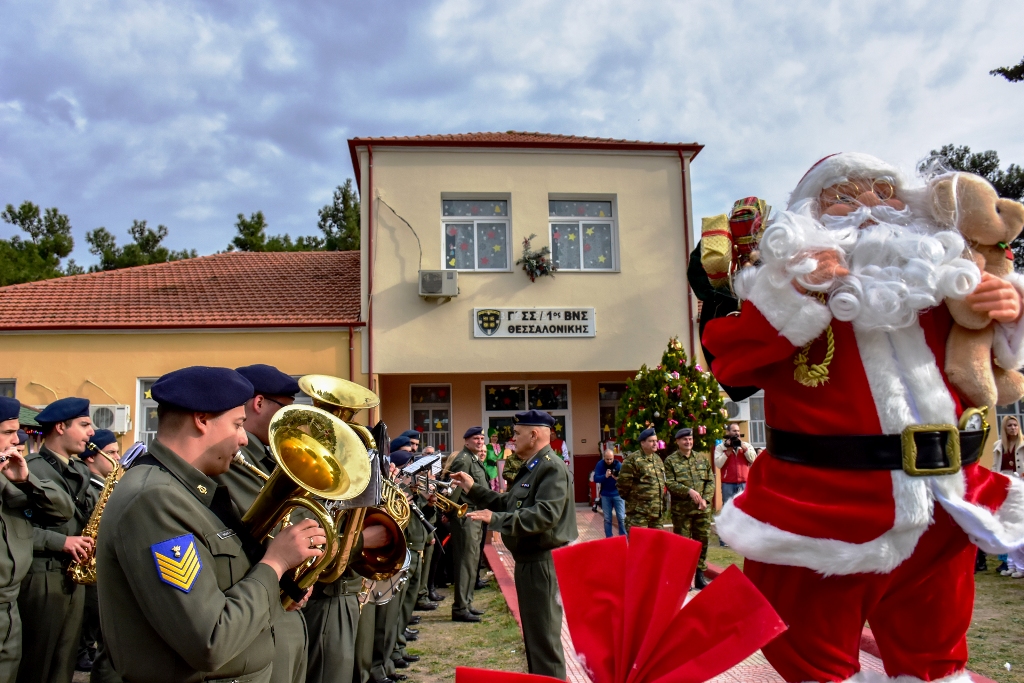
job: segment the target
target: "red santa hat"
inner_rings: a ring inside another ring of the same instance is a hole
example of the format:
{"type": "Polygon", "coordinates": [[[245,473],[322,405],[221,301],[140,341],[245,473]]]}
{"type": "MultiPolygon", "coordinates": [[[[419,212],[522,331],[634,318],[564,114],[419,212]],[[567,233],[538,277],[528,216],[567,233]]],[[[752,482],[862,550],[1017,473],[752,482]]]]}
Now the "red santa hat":
{"type": "Polygon", "coordinates": [[[788,208],[792,209],[798,202],[808,199],[817,199],[824,189],[852,178],[873,178],[887,177],[892,179],[896,188],[900,190],[905,184],[905,178],[899,169],[873,156],[861,153],[837,153],[821,159],[807,171],[790,196],[788,208]]]}

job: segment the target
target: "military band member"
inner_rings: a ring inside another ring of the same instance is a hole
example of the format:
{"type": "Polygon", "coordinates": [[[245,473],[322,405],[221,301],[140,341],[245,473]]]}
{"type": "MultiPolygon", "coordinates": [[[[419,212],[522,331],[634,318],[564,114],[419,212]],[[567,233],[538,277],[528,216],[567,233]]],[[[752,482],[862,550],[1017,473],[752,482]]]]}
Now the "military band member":
{"type": "Polygon", "coordinates": [[[17,599],[21,585],[33,561],[33,527],[29,519],[36,519],[49,524],[57,524],[71,518],[74,513],[74,506],[70,497],[55,482],[41,480],[29,469],[17,446],[20,402],[12,398],[0,397],[0,455],[7,458],[0,466],[0,561],[0,683],[12,683],[16,680],[22,653],[22,622],[17,599]]]}
{"type": "Polygon", "coordinates": [[[566,679],[564,652],[561,643],[562,608],[558,600],[558,586],[550,550],[566,545],[578,537],[571,475],[560,457],[550,447],[551,430],[555,422],[550,415],[541,411],[532,410],[515,414],[516,456],[523,464],[508,491],[500,494],[486,486],[486,479],[475,480],[463,472],[452,474],[452,479],[480,509],[466,516],[488,523],[490,528],[501,533],[503,542],[515,559],[514,578],[519,602],[522,627],[530,673],[566,679]]]}
{"type": "Polygon", "coordinates": [[[226,473],[237,450],[247,445],[244,404],[254,395],[253,385],[233,369],[194,366],[166,374],[152,385],[151,394],[158,404],[158,432],[147,453],[135,460],[109,499],[99,533],[97,556],[99,597],[102,628],[114,667],[127,682],[178,683],[223,679],[265,683],[272,677],[275,632],[284,623],[279,582],[286,571],[321,553],[317,546],[326,542],[324,531],[312,520],[301,520],[278,533],[265,549],[248,534],[228,493],[213,477],[226,473]]]}
{"type": "Polygon", "coordinates": [[[691,428],[681,428],[675,434],[677,451],[669,455],[664,462],[668,490],[671,495],[671,512],[674,533],[701,542],[702,548],[694,580],[694,588],[701,589],[708,584],[703,574],[707,567],[706,560],[710,534],[712,505],[715,489],[715,474],[711,464],[705,455],[693,452],[693,437],[691,428]]]}
{"type": "MultiPolygon", "coordinates": [[[[419,656],[407,652],[406,648],[409,641],[417,639],[418,632],[408,630],[413,612],[418,603],[421,585],[426,583],[425,550],[432,537],[419,519],[414,515],[406,530],[407,547],[411,554],[411,559],[406,584],[402,591],[399,612],[396,644],[391,658],[396,668],[402,669],[419,660],[419,656]]],[[[417,505],[427,522],[432,522],[435,510],[419,492],[413,493],[410,487],[403,485],[402,489],[406,493],[410,505],[417,505]]],[[[399,467],[403,466],[399,461],[403,458],[396,459],[393,452],[392,461],[399,467]]],[[[415,450],[411,450],[408,455],[412,456],[415,450]]],[[[411,456],[405,464],[412,460],[411,456]]]]}
{"type": "MultiPolygon", "coordinates": [[[[454,572],[452,591],[453,595],[452,621],[479,622],[483,612],[473,608],[472,603],[478,575],[482,534],[482,525],[479,519],[471,518],[468,514],[462,518],[452,516],[450,522],[454,572]]],[[[484,451],[486,440],[481,426],[474,426],[464,433],[465,445],[460,451],[449,456],[446,468],[453,475],[460,472],[465,474],[475,481],[487,483],[487,476],[479,457],[484,451]]],[[[460,494],[457,488],[453,493],[453,501],[459,503],[460,494]]],[[[467,501],[469,512],[478,509],[472,501],[467,501]]]]}
{"type": "Polygon", "coordinates": [[[86,450],[86,445],[94,433],[89,413],[89,400],[71,397],[54,401],[35,417],[43,429],[43,444],[39,451],[26,459],[29,469],[40,479],[52,481],[71,497],[75,507],[73,518],[58,524],[33,519],[34,558],[18,599],[23,622],[24,651],[17,681],[24,683],[67,683],[73,675],[77,657],[85,604],[85,587],[74,583],[65,575],[71,562],[86,560],[94,548],[93,539],[81,535],[96,502],[98,492],[90,485],[91,472],[77,456],[86,450]]]}
{"type": "Polygon", "coordinates": [[[625,526],[627,533],[634,526],[653,528],[661,528],[661,519],[664,513],[664,496],[666,479],[664,463],[657,452],[658,440],[654,428],[647,428],[639,434],[640,451],[628,454],[624,460],[617,481],[617,487],[625,502],[626,517],[625,526]]]}

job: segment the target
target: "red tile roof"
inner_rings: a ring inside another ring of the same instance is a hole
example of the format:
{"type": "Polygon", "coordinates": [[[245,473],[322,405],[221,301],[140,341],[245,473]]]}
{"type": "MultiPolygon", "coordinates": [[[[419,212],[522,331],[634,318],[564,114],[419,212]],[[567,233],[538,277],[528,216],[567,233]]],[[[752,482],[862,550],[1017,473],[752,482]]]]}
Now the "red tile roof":
{"type": "Polygon", "coordinates": [[[341,252],[299,252],[265,253],[232,252],[168,263],[72,276],[0,288],[0,331],[29,330],[237,328],[256,327],[320,327],[360,325],[360,268],[359,251],[341,252]]]}
{"type": "Polygon", "coordinates": [[[390,146],[425,147],[530,148],[563,149],[591,149],[627,151],[675,151],[688,152],[694,159],[704,146],[697,143],[672,143],[589,137],[532,132],[509,131],[505,132],[490,132],[412,136],[401,137],[397,136],[355,138],[348,140],[357,183],[360,183],[360,170],[356,148],[369,145],[390,146]]]}

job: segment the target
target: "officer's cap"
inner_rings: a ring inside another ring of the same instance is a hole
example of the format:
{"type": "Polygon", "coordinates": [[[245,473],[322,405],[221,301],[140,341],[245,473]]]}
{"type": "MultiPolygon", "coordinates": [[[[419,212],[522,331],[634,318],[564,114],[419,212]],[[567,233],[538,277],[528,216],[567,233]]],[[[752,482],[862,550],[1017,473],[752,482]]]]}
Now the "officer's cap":
{"type": "Polygon", "coordinates": [[[542,426],[552,428],[555,424],[554,418],[547,412],[535,410],[531,410],[515,414],[514,419],[515,424],[525,426],[542,426]]]}
{"type": "Polygon", "coordinates": [[[468,429],[464,434],[463,438],[468,439],[483,433],[483,428],[479,426],[473,426],[468,429]]]}
{"type": "Polygon", "coordinates": [[[17,432],[18,441],[18,445],[23,445],[28,443],[29,439],[28,434],[24,430],[20,429],[17,432]]]}
{"type": "Polygon", "coordinates": [[[412,453],[408,451],[395,451],[390,454],[390,461],[397,467],[404,467],[412,458],[412,453]]]}
{"type": "MultiPolygon", "coordinates": [[[[105,429],[97,429],[90,441],[97,449],[101,450],[112,443],[116,442],[116,437],[113,431],[105,429]]],[[[83,455],[87,457],[90,453],[88,451],[83,455]]]]}
{"type": "Polygon", "coordinates": [[[647,428],[640,433],[639,438],[638,436],[639,441],[643,441],[651,437],[656,435],[656,430],[653,428],[647,428]]]}
{"type": "Polygon", "coordinates": [[[81,417],[89,417],[89,409],[90,403],[88,399],[74,397],[62,398],[51,403],[34,418],[40,425],[51,425],[81,417]]]}
{"type": "Polygon", "coordinates": [[[8,397],[0,396],[0,422],[19,419],[21,403],[17,399],[8,397]]]}
{"type": "Polygon", "coordinates": [[[390,441],[390,452],[393,453],[404,447],[410,446],[411,444],[410,439],[403,434],[390,441]]]}
{"type": "Polygon", "coordinates": [[[411,429],[407,430],[400,435],[401,437],[405,437],[411,440],[421,440],[421,433],[417,430],[411,429]]]}
{"type": "Polygon", "coordinates": [[[692,428],[681,428],[675,433],[674,438],[679,440],[680,438],[692,436],[692,428]]]}
{"type": "Polygon", "coordinates": [[[191,366],[168,373],[159,378],[151,387],[151,395],[159,404],[193,412],[222,412],[242,405],[254,395],[254,389],[251,382],[235,370],[221,367],[191,366]]]}
{"type": "Polygon", "coordinates": [[[256,364],[235,368],[237,372],[248,380],[254,386],[254,393],[266,395],[289,396],[296,394],[300,391],[298,382],[290,376],[282,372],[273,366],[264,364],[256,364]]]}

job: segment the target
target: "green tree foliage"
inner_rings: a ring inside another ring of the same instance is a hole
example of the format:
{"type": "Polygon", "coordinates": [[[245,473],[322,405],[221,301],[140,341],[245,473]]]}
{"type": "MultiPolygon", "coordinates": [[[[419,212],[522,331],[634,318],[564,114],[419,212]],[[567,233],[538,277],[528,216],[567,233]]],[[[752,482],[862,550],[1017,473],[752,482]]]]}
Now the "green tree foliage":
{"type": "Polygon", "coordinates": [[[1014,66],[1010,67],[1000,67],[988,72],[992,75],[1002,76],[1010,82],[1019,82],[1024,81],[1024,58],[1021,62],[1014,66]]]}
{"type": "Polygon", "coordinates": [[[360,204],[351,179],[346,179],[345,183],[335,189],[332,202],[319,210],[319,217],[318,226],[324,236],[324,249],[329,251],[338,250],[358,250],[360,246],[360,204]]]}
{"type": "Polygon", "coordinates": [[[116,238],[104,226],[86,233],[86,240],[90,245],[90,253],[100,257],[100,263],[90,267],[90,272],[104,271],[180,260],[190,258],[198,256],[195,250],[172,251],[161,245],[169,230],[163,225],[158,225],[156,230],[148,227],[146,221],[134,220],[128,231],[133,241],[121,247],[117,246],[116,238]]]}
{"type": "Polygon", "coordinates": [[[717,382],[710,372],[703,371],[700,366],[688,361],[679,339],[672,337],[658,367],[650,369],[644,364],[633,379],[627,382],[627,390],[621,398],[617,412],[618,434],[624,447],[631,450],[637,448],[639,433],[651,426],[656,429],[658,437],[671,449],[674,433],[681,427],[691,427],[694,431],[694,450],[704,452],[711,452],[717,439],[722,437],[727,416],[717,382]]]}
{"type": "Polygon", "coordinates": [[[301,236],[294,241],[288,234],[268,236],[266,232],[268,225],[262,211],[257,211],[246,218],[244,214],[238,214],[235,226],[237,233],[228,247],[228,251],[267,252],[312,251],[323,250],[323,239],[316,237],[301,236]]]}
{"type": "MultiPolygon", "coordinates": [[[[957,146],[950,144],[944,146],[939,150],[933,150],[929,153],[932,159],[938,159],[946,166],[953,170],[973,173],[984,177],[993,185],[1000,197],[1012,199],[1016,201],[1024,201],[1024,168],[1016,164],[1009,164],[1005,170],[1001,169],[999,155],[993,150],[972,153],[968,146],[957,146]]],[[[1014,254],[1014,268],[1019,271],[1024,270],[1024,234],[1011,243],[1010,247],[1014,254]]],[[[922,169],[932,162],[928,160],[922,165],[922,169]]]]}
{"type": "Polygon", "coordinates": [[[54,207],[41,212],[40,207],[25,200],[18,208],[8,204],[0,216],[6,223],[16,226],[28,235],[28,240],[16,235],[8,240],[0,239],[0,286],[22,283],[81,273],[82,269],[71,258],[62,269],[62,259],[70,254],[74,246],[69,218],[54,207]]]}

